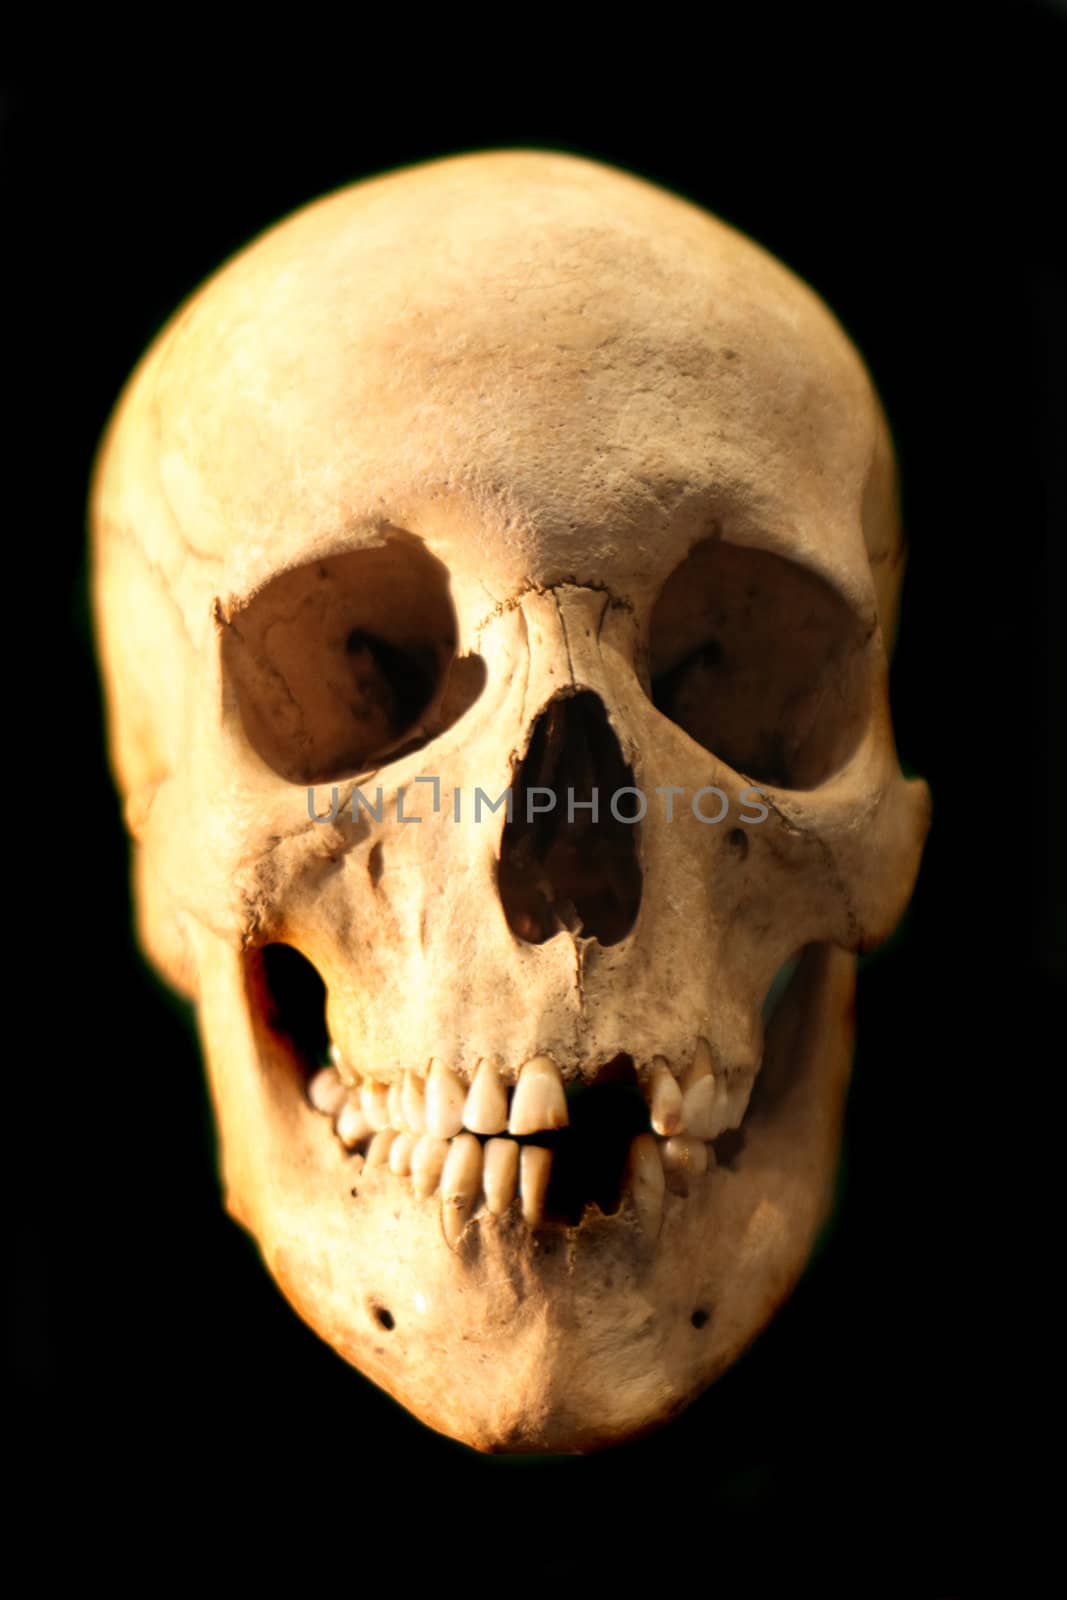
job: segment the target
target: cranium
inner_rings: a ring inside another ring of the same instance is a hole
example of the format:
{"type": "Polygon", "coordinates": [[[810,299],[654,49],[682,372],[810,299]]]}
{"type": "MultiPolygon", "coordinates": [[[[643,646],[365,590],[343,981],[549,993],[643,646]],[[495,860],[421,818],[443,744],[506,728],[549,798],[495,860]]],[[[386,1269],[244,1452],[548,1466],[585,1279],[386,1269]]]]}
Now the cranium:
{"type": "Polygon", "coordinates": [[[172,319],[129,382],[101,451],[94,487],[95,592],[115,770],[126,798],[141,943],[164,977],[196,1002],[218,1124],[227,1201],[292,1304],[332,1346],[431,1426],[481,1449],[582,1451],[627,1438],[676,1414],[738,1356],[798,1279],[828,1205],[849,1065],[855,957],[891,932],[911,893],[927,819],[926,786],[901,776],[890,723],[886,673],[902,557],[889,432],[862,362],[817,296],[758,247],[694,206],[627,175],[563,155],[504,152],[454,158],[354,186],[300,211],[232,260],[172,319]]]}

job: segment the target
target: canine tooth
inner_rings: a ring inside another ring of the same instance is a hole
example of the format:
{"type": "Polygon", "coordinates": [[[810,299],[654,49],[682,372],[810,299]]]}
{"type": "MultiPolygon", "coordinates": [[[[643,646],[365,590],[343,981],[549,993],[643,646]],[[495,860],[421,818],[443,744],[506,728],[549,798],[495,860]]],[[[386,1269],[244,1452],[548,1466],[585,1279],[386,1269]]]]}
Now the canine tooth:
{"type": "Polygon", "coordinates": [[[473,1133],[461,1133],[451,1140],[440,1181],[441,1197],[441,1219],[446,1239],[450,1246],[455,1246],[461,1235],[481,1189],[483,1161],[481,1144],[473,1133]]]}
{"type": "Polygon", "coordinates": [[[391,1126],[398,1132],[407,1132],[407,1125],[402,1106],[402,1082],[398,1079],[389,1084],[387,1099],[387,1105],[391,1126]]]}
{"type": "Polygon", "coordinates": [[[421,1198],[426,1198],[434,1192],[437,1187],[448,1153],[449,1146],[446,1141],[427,1134],[418,1139],[411,1156],[411,1172],[415,1193],[421,1198]]]}
{"type": "Polygon", "coordinates": [[[685,1125],[683,1119],[683,1099],[681,1090],[664,1057],[655,1057],[652,1063],[649,1085],[650,1121],[655,1132],[665,1136],[681,1133],[685,1125]]]}
{"type": "Polygon", "coordinates": [[[398,1136],[392,1128],[386,1128],[377,1132],[371,1140],[366,1157],[366,1167],[369,1168],[387,1164],[392,1145],[398,1136]]]}
{"type": "Polygon", "coordinates": [[[340,1109],[348,1092],[335,1067],[330,1066],[322,1069],[309,1081],[307,1093],[310,1103],[318,1111],[331,1117],[340,1109]]]}
{"type": "Polygon", "coordinates": [[[431,1065],[425,1092],[425,1120],[427,1131],[434,1136],[448,1140],[462,1130],[465,1093],[463,1085],[457,1076],[439,1060],[434,1060],[431,1065]]]}
{"type": "Polygon", "coordinates": [[[478,1066],[463,1108],[463,1125],[476,1134],[493,1135],[504,1132],[508,1123],[508,1109],[506,1089],[492,1063],[486,1060],[478,1066]]]}
{"type": "Polygon", "coordinates": [[[491,1138],[486,1143],[483,1153],[484,1164],[483,1185],[488,1210],[495,1215],[502,1215],[510,1205],[515,1195],[518,1175],[519,1157],[519,1147],[515,1140],[503,1138],[491,1138]]]}
{"type": "Polygon", "coordinates": [[[360,1089],[360,1101],[363,1112],[371,1126],[377,1133],[391,1127],[388,1105],[388,1086],[371,1080],[365,1080],[360,1089]]]}
{"type": "Polygon", "coordinates": [[[406,1176],[410,1173],[412,1152],[417,1141],[417,1136],[407,1131],[400,1131],[389,1148],[388,1164],[391,1171],[398,1176],[406,1176]]]}
{"type": "Polygon", "coordinates": [[[665,1182],[662,1162],[655,1138],[649,1134],[641,1134],[633,1140],[629,1150],[627,1181],[641,1228],[649,1236],[654,1237],[658,1234],[662,1219],[665,1182]]]}
{"type": "Polygon", "coordinates": [[[508,1130],[512,1135],[524,1135],[567,1126],[569,1121],[562,1080],[558,1069],[550,1057],[541,1054],[526,1062],[521,1070],[512,1098],[508,1130]]]}
{"type": "Polygon", "coordinates": [[[660,1153],[666,1181],[675,1191],[684,1195],[688,1193],[689,1182],[707,1171],[708,1161],[707,1147],[701,1138],[682,1135],[667,1139],[662,1146],[660,1153]]]}
{"type": "Polygon", "coordinates": [[[522,1147],[520,1153],[520,1187],[523,1218],[530,1225],[535,1225],[542,1220],[551,1171],[553,1155],[552,1151],[542,1147],[531,1145],[522,1147]]]}
{"type": "Polygon", "coordinates": [[[405,1071],[403,1079],[401,1099],[404,1118],[408,1128],[417,1133],[425,1133],[425,1092],[423,1080],[413,1071],[405,1071]]]}
{"type": "Polygon", "coordinates": [[[350,1091],[337,1116],[334,1129],[342,1143],[349,1149],[366,1138],[374,1131],[362,1108],[361,1097],[358,1091],[350,1091]]]}

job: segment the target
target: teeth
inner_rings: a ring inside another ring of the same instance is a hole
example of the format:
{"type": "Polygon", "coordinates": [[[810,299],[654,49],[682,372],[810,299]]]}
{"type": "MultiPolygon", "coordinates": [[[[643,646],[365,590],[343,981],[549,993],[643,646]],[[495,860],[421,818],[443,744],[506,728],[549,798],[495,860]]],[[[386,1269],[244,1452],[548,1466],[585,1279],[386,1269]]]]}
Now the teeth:
{"type": "Polygon", "coordinates": [[[715,1085],[715,1095],[707,1124],[711,1132],[703,1135],[706,1139],[716,1139],[728,1128],[736,1128],[744,1114],[744,1108],[749,1102],[749,1090],[729,1090],[725,1078],[717,1078],[715,1085]]]}
{"type": "Polygon", "coordinates": [[[448,1140],[462,1130],[465,1093],[463,1085],[457,1076],[438,1060],[434,1060],[431,1065],[425,1092],[425,1121],[427,1131],[433,1136],[448,1140]]]}
{"type": "Polygon", "coordinates": [[[662,1146],[660,1153],[666,1181],[673,1191],[682,1195],[688,1194],[690,1182],[707,1171],[708,1163],[708,1154],[706,1145],[700,1137],[676,1136],[666,1140],[662,1146]]]}
{"type": "Polygon", "coordinates": [[[452,1139],[441,1177],[441,1219],[447,1243],[454,1247],[461,1235],[481,1189],[483,1160],[481,1144],[473,1133],[462,1133],[452,1139]]]}
{"type": "Polygon", "coordinates": [[[409,1071],[404,1073],[401,1095],[402,1110],[407,1127],[415,1133],[425,1133],[425,1094],[423,1081],[415,1072],[409,1071]]]}
{"type": "Polygon", "coordinates": [[[685,1125],[683,1121],[683,1099],[681,1090],[664,1057],[655,1057],[652,1063],[649,1080],[650,1121],[655,1132],[664,1136],[680,1133],[685,1125]]]}
{"type": "Polygon", "coordinates": [[[325,1115],[332,1116],[340,1109],[348,1092],[335,1067],[331,1066],[321,1069],[310,1081],[307,1089],[309,1101],[314,1108],[325,1115]]]}
{"type": "Polygon", "coordinates": [[[716,1080],[712,1072],[713,1057],[706,1039],[698,1038],[693,1062],[687,1077],[687,1085],[683,1098],[682,1115],[683,1125],[689,1134],[702,1141],[714,1137],[713,1111],[716,1094],[716,1080]]]}
{"type": "Polygon", "coordinates": [[[512,1099],[508,1130],[512,1135],[523,1135],[567,1126],[569,1121],[562,1081],[557,1067],[550,1057],[542,1055],[531,1059],[522,1067],[512,1099]]]}
{"type": "Polygon", "coordinates": [[[487,1059],[477,1069],[463,1108],[463,1125],[473,1132],[484,1135],[492,1135],[502,1133],[508,1125],[508,1108],[506,1091],[497,1071],[487,1059]]]}
{"type": "Polygon", "coordinates": [[[396,1080],[389,1085],[387,1098],[387,1102],[390,1124],[397,1132],[406,1132],[408,1127],[402,1107],[402,1084],[400,1080],[396,1080]]]}
{"type": "Polygon", "coordinates": [[[523,1146],[520,1152],[520,1184],[523,1218],[530,1225],[535,1225],[542,1220],[552,1165],[552,1151],[538,1146],[523,1146]]]}
{"type": "Polygon", "coordinates": [[[346,1148],[351,1149],[367,1137],[374,1131],[362,1108],[360,1091],[350,1091],[338,1114],[334,1129],[346,1148]]]}
{"type": "Polygon", "coordinates": [[[389,1128],[376,1132],[370,1143],[366,1157],[366,1167],[370,1168],[387,1164],[392,1144],[398,1136],[395,1131],[389,1128]]]}
{"type": "Polygon", "coordinates": [[[445,1140],[429,1135],[423,1135],[417,1142],[411,1155],[411,1174],[415,1193],[421,1198],[426,1198],[436,1190],[448,1154],[449,1146],[445,1140]]]}
{"type": "Polygon", "coordinates": [[[483,1154],[484,1158],[483,1185],[488,1210],[494,1215],[501,1215],[508,1209],[515,1195],[518,1175],[519,1157],[519,1146],[514,1140],[502,1138],[491,1138],[485,1145],[483,1154]]]}
{"type": "Polygon", "coordinates": [[[388,1085],[376,1083],[371,1080],[365,1080],[360,1089],[360,1101],[362,1110],[371,1128],[377,1132],[387,1130],[391,1125],[388,1106],[388,1085]]]}
{"type": "Polygon", "coordinates": [[[641,1228],[650,1238],[658,1235],[662,1219],[665,1184],[663,1166],[656,1141],[652,1135],[645,1134],[635,1137],[630,1147],[628,1163],[628,1184],[641,1228]]]}
{"type": "Polygon", "coordinates": [[[397,1134],[389,1149],[388,1164],[391,1171],[398,1176],[407,1176],[411,1169],[411,1159],[413,1150],[417,1142],[417,1136],[407,1131],[397,1134]]]}
{"type": "MultiPolygon", "coordinates": [[[[442,1060],[433,1059],[427,1080],[410,1070],[388,1085],[367,1079],[353,1088],[341,1078],[337,1048],[330,1046],[334,1064],[320,1069],[307,1084],[310,1105],[332,1118],[339,1141],[350,1151],[358,1169],[387,1165],[396,1177],[410,1177],[416,1195],[425,1199],[441,1188],[442,1225],[448,1245],[455,1247],[482,1194],[489,1214],[503,1216],[518,1194],[524,1220],[532,1227],[543,1222],[554,1152],[537,1145],[521,1146],[512,1138],[567,1127],[569,1118],[561,1073],[551,1057],[539,1054],[520,1069],[508,1116],[508,1093],[495,1058],[480,1061],[469,1087],[442,1060]]],[[[686,1197],[695,1181],[716,1164],[711,1141],[744,1123],[755,1077],[728,1084],[724,1074],[716,1075],[709,1041],[697,1038],[692,1062],[678,1083],[663,1055],[652,1058],[644,1084],[653,1134],[643,1134],[631,1141],[625,1180],[642,1231],[655,1238],[661,1228],[665,1190],[686,1197]]]]}
{"type": "Polygon", "coordinates": [[[699,1036],[696,1041],[693,1060],[685,1076],[686,1090],[709,1076],[713,1073],[714,1062],[711,1048],[707,1040],[699,1036]]]}

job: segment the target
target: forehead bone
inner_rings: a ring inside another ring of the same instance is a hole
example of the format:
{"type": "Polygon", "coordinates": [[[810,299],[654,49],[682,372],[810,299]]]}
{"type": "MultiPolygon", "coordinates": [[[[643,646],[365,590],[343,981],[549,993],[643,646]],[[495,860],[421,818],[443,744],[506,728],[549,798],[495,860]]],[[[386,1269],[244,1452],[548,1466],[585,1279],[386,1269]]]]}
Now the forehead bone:
{"type": "Polygon", "coordinates": [[[653,589],[712,522],[738,542],[781,543],[863,597],[868,578],[858,533],[861,503],[882,427],[868,379],[849,342],[816,295],[766,253],[708,214],[639,180],[578,158],[502,151],[456,158],[356,185],[304,209],[260,238],[219,272],[178,314],[131,388],[106,487],[112,514],[121,519],[127,485],[140,501],[139,538],[180,541],[218,562],[214,592],[245,593],[282,568],[373,537],[385,521],[412,527],[447,560],[461,546],[494,593],[565,576],[594,579],[623,552],[623,587],[653,589]],[[154,535],[143,522],[146,451],[161,493],[154,535]]]}

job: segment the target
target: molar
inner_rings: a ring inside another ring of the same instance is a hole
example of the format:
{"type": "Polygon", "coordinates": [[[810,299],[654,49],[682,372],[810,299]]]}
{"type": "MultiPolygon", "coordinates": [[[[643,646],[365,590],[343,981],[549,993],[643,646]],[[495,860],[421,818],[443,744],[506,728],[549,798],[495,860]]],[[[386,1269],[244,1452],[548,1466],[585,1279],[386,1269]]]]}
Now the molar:
{"type": "Polygon", "coordinates": [[[335,1066],[328,1066],[316,1073],[309,1082],[307,1090],[309,1101],[314,1108],[325,1115],[332,1116],[336,1114],[344,1102],[348,1091],[335,1066]]]}

